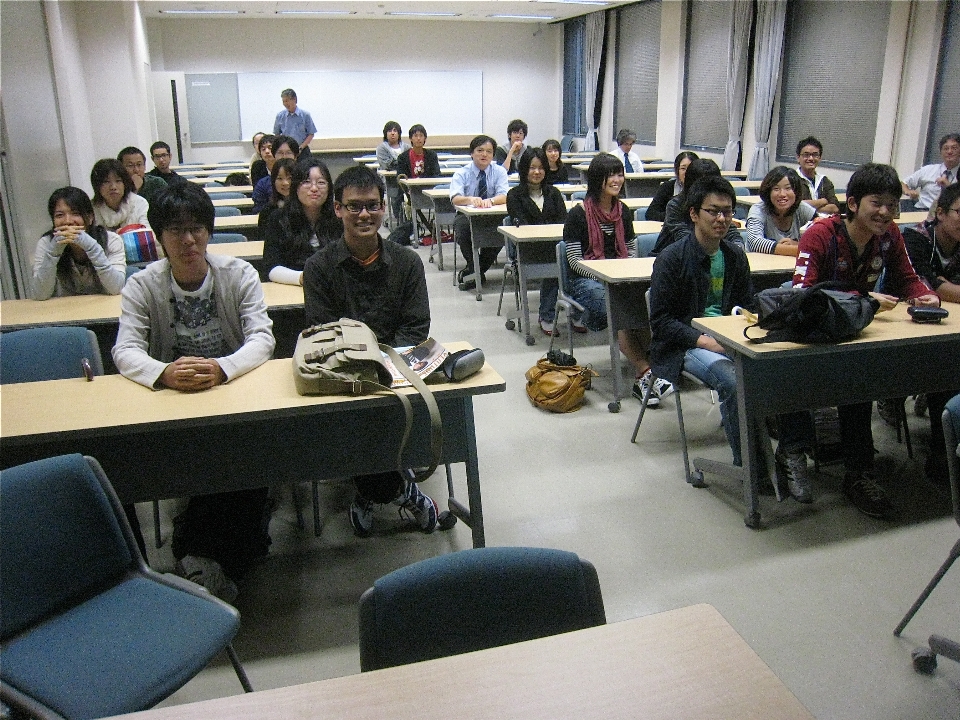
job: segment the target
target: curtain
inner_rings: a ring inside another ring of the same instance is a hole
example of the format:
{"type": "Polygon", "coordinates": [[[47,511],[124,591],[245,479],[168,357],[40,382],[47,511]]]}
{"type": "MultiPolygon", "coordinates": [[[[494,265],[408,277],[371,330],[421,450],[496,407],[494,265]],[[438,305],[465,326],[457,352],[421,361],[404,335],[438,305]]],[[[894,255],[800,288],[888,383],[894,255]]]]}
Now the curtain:
{"type": "Polygon", "coordinates": [[[726,105],[727,109],[728,141],[725,148],[722,164],[723,170],[736,170],[739,157],[747,90],[748,56],[750,33],[753,16],[753,0],[735,0],[730,31],[730,48],[727,71],[726,105]]]}
{"type": "Polygon", "coordinates": [[[584,105],[585,109],[584,116],[588,121],[589,125],[585,142],[584,150],[597,150],[597,121],[594,114],[597,92],[600,81],[601,59],[606,29],[606,13],[602,11],[589,14],[586,18],[584,61],[584,105]]]}
{"type": "Polygon", "coordinates": [[[776,89],[780,71],[787,5],[786,0],[759,0],[757,9],[756,38],[754,57],[756,106],[755,115],[755,130],[757,142],[749,170],[749,179],[761,180],[769,168],[769,152],[768,148],[776,89]]]}

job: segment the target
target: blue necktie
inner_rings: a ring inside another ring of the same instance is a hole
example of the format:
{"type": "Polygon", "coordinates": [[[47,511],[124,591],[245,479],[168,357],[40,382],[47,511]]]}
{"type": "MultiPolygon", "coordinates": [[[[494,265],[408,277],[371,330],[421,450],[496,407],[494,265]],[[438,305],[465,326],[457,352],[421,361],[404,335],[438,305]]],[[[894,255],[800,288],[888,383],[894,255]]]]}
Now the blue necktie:
{"type": "Polygon", "coordinates": [[[624,157],[624,164],[626,173],[630,173],[634,172],[634,170],[627,154],[625,152],[624,157]]]}
{"type": "Polygon", "coordinates": [[[487,181],[485,171],[481,171],[479,176],[478,189],[478,196],[483,199],[486,199],[487,189],[487,181]]]}

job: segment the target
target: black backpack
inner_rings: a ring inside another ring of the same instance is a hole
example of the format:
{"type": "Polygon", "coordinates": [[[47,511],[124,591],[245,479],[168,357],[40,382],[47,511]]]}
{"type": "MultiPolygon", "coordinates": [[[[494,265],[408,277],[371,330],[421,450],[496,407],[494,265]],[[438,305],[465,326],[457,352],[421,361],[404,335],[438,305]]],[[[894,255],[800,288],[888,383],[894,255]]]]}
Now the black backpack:
{"type": "Polygon", "coordinates": [[[765,343],[785,341],[800,343],[833,343],[855,338],[872,320],[880,305],[874,298],[836,289],[840,283],[826,282],[806,288],[772,288],[755,294],[755,304],[758,310],[759,321],[755,326],[768,331],[765,337],[750,337],[748,331],[753,325],[744,328],[744,336],[753,343],[765,343]]]}

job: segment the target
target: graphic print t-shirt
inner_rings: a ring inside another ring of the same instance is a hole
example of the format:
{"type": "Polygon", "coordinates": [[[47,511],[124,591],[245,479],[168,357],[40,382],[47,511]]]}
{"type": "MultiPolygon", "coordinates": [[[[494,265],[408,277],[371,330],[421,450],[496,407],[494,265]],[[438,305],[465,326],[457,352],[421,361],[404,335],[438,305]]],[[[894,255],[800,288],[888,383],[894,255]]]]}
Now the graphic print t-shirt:
{"type": "Polygon", "coordinates": [[[212,273],[208,272],[200,288],[195,291],[185,291],[171,278],[174,301],[174,321],[177,340],[175,348],[177,357],[190,356],[208,358],[222,357],[227,354],[224,344],[224,337],[213,288],[212,273]]]}

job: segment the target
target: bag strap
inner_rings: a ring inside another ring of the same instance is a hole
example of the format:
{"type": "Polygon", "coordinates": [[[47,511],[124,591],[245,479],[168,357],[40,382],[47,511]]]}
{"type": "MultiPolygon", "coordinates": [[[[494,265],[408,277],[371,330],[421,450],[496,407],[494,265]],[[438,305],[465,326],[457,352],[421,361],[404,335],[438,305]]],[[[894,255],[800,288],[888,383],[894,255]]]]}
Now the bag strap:
{"type": "MultiPolygon", "coordinates": [[[[432,475],[439,464],[441,456],[443,440],[442,425],[440,412],[432,392],[419,376],[409,366],[392,347],[380,344],[380,348],[391,360],[396,367],[421,395],[430,415],[431,427],[430,439],[431,455],[431,465],[426,469],[414,474],[413,482],[418,482],[432,475]]],[[[412,407],[409,400],[405,394],[386,386],[378,385],[379,388],[393,392],[400,400],[405,412],[405,427],[397,459],[397,468],[402,470],[403,457],[412,427],[413,419],[412,407]]]]}

